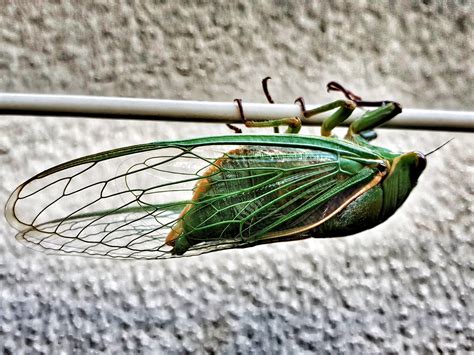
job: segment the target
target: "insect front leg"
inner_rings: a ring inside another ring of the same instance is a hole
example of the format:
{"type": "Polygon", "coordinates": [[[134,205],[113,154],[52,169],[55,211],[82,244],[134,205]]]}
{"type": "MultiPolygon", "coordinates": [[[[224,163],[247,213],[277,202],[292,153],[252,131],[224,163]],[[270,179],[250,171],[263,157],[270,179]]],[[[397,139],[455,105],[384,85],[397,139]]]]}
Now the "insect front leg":
{"type": "Polygon", "coordinates": [[[354,139],[355,136],[360,136],[368,140],[370,139],[370,136],[366,138],[368,132],[371,132],[374,128],[379,126],[391,119],[397,115],[402,112],[401,105],[395,102],[388,101],[384,103],[380,108],[367,112],[358,119],[352,122],[346,135],[346,139],[354,139]]]}
{"type": "Polygon", "coordinates": [[[369,141],[373,139],[377,136],[373,129],[381,125],[397,115],[402,111],[401,105],[393,101],[368,101],[364,100],[359,96],[348,90],[338,83],[333,81],[327,84],[327,91],[339,91],[343,93],[347,99],[351,100],[355,103],[357,107],[379,107],[375,110],[366,112],[363,116],[358,119],[351,124],[345,138],[347,139],[355,140],[362,139],[369,141]]]}

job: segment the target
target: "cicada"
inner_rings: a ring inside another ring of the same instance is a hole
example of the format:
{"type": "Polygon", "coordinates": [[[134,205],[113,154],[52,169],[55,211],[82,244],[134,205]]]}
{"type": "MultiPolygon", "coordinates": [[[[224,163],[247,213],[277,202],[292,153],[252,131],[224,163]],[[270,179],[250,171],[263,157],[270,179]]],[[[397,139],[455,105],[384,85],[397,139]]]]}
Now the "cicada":
{"type": "Polygon", "coordinates": [[[31,247],[51,252],[115,258],[158,259],[196,255],[225,249],[250,247],[261,244],[303,239],[347,236],[374,227],[387,219],[401,206],[415,186],[426,165],[426,157],[418,152],[399,153],[370,144],[375,128],[401,112],[401,106],[393,101],[370,102],[364,100],[332,81],[328,89],[343,91],[345,98],[308,111],[300,99],[304,116],[311,117],[325,111],[336,110],[322,123],[321,136],[305,136],[297,134],[302,124],[298,117],[271,121],[256,122],[246,121],[239,101],[242,118],[249,127],[269,127],[288,126],[287,134],[255,135],[234,134],[194,139],[143,144],[97,153],[61,164],[36,175],[19,186],[11,195],[6,206],[6,218],[19,231],[17,239],[31,247]],[[357,106],[374,107],[352,122],[344,139],[333,136],[332,130],[350,116],[357,106]]]}

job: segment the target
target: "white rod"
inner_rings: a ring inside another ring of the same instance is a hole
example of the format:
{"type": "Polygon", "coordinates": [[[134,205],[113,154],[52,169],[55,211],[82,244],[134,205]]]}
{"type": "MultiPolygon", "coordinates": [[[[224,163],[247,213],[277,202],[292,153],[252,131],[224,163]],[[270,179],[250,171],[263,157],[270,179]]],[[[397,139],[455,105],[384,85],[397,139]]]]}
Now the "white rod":
{"type": "MultiPolygon", "coordinates": [[[[156,120],[189,121],[224,123],[241,123],[240,116],[235,102],[217,102],[149,99],[90,96],[29,94],[14,94],[0,93],[0,115],[70,116],[131,119],[138,120],[156,120]]],[[[417,109],[403,109],[402,113],[385,124],[384,127],[393,128],[425,129],[430,130],[474,132],[474,112],[464,111],[431,110],[417,109]]],[[[310,118],[303,118],[299,104],[260,104],[243,102],[244,116],[249,120],[264,120],[298,116],[302,119],[304,125],[319,125],[330,113],[321,114],[310,118]]],[[[347,123],[360,116],[365,111],[357,109],[347,123]]],[[[306,109],[312,109],[318,105],[306,105],[306,109]]]]}

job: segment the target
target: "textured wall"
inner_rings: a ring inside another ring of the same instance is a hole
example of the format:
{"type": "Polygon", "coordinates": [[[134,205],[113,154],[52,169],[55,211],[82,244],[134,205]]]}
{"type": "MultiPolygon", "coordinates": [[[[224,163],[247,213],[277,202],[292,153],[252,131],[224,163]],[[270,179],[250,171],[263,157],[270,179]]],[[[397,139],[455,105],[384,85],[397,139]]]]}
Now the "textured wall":
{"type": "MultiPolygon", "coordinates": [[[[380,130],[378,144],[397,149],[427,151],[453,137],[454,141],[432,156],[416,190],[393,218],[377,228],[348,238],[287,243],[166,262],[131,262],[50,256],[28,250],[14,241],[14,232],[0,216],[0,352],[64,351],[147,352],[161,351],[272,352],[400,352],[474,351],[473,278],[473,135],[454,133],[380,130]]],[[[303,94],[308,102],[323,102],[336,96],[325,93],[325,82],[336,79],[371,99],[395,99],[407,107],[473,110],[473,2],[459,0],[350,2],[250,1],[163,1],[159,4],[100,1],[93,5],[15,2],[0,6],[0,91],[108,95],[178,99],[231,100],[239,96],[248,101],[264,102],[259,79],[272,75],[271,91],[278,102],[289,102],[303,94]]],[[[5,203],[10,192],[28,177],[60,162],[106,149],[156,140],[173,139],[230,132],[222,125],[146,123],[119,121],[0,116],[0,206],[5,203]]],[[[316,134],[317,129],[304,128],[305,134],[316,134]]]]}

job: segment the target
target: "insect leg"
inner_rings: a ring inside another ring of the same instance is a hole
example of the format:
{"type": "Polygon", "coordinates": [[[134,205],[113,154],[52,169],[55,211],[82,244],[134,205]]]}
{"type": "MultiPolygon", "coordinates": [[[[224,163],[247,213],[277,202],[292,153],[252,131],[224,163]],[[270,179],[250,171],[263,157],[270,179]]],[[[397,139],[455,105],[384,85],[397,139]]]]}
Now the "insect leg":
{"type": "Polygon", "coordinates": [[[335,127],[339,125],[350,116],[353,111],[356,107],[356,103],[351,100],[338,100],[328,104],[320,106],[311,110],[304,111],[304,117],[310,117],[323,112],[329,111],[333,109],[338,108],[336,112],[329,117],[323,121],[321,128],[321,136],[331,136],[331,132],[335,127]]]}
{"type": "Polygon", "coordinates": [[[367,112],[358,119],[351,123],[346,138],[350,139],[355,135],[362,135],[362,137],[366,134],[361,132],[369,131],[376,127],[381,125],[391,119],[397,115],[402,112],[401,105],[395,102],[386,102],[380,107],[374,110],[367,112]]]}
{"type": "Polygon", "coordinates": [[[295,99],[294,103],[299,103],[299,104],[301,108],[301,110],[304,116],[305,111],[306,113],[306,108],[304,98],[302,97],[297,97],[299,98],[295,99]]]}
{"type": "Polygon", "coordinates": [[[338,83],[333,81],[327,84],[327,91],[340,91],[345,95],[347,99],[351,100],[359,107],[379,107],[378,109],[366,112],[364,115],[352,123],[346,135],[346,139],[352,139],[356,135],[364,140],[369,141],[376,138],[376,134],[372,129],[381,125],[397,115],[402,111],[401,105],[393,101],[368,101],[364,100],[359,96],[348,90],[338,83]]]}
{"type": "Polygon", "coordinates": [[[231,124],[227,123],[226,125],[229,129],[233,130],[236,134],[238,134],[242,133],[242,130],[239,128],[231,124]]]}
{"type": "MultiPolygon", "coordinates": [[[[263,90],[268,102],[271,104],[274,104],[274,101],[271,96],[268,89],[268,80],[272,79],[270,78],[272,77],[267,77],[262,80],[262,86],[263,90]]],[[[275,127],[273,127],[274,133],[279,133],[279,127],[277,126],[275,127]]]]}
{"type": "Polygon", "coordinates": [[[377,138],[377,133],[373,130],[364,130],[366,131],[361,131],[359,134],[362,138],[369,142],[377,138]]]}
{"type": "Polygon", "coordinates": [[[262,80],[262,86],[263,90],[268,102],[271,104],[274,104],[274,101],[271,96],[268,89],[268,85],[267,83],[271,78],[272,77],[267,77],[262,80]]]}
{"type": "Polygon", "coordinates": [[[257,127],[272,127],[277,128],[280,126],[288,126],[288,127],[285,133],[298,133],[301,128],[301,120],[297,117],[292,117],[288,118],[284,118],[275,120],[259,121],[246,121],[245,126],[250,128],[257,127]]]}
{"type": "Polygon", "coordinates": [[[368,101],[364,100],[359,96],[350,91],[345,88],[340,84],[334,81],[332,81],[327,84],[327,91],[339,91],[343,93],[346,98],[355,102],[358,107],[380,107],[392,102],[387,100],[381,101],[368,101]]]}
{"type": "Polygon", "coordinates": [[[244,123],[246,127],[250,128],[261,127],[271,127],[288,126],[288,127],[285,133],[298,133],[301,128],[301,121],[298,117],[284,118],[275,120],[259,121],[250,121],[246,120],[243,111],[242,101],[239,99],[234,100],[238,105],[241,118],[244,123]]]}
{"type": "MultiPolygon", "coordinates": [[[[242,123],[246,124],[246,120],[243,112],[242,101],[241,99],[234,99],[234,103],[235,101],[238,105],[239,112],[242,123]]],[[[226,126],[232,130],[237,134],[241,134],[242,132],[242,130],[234,125],[230,124],[226,124],[226,126]]]]}

